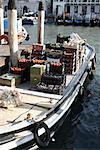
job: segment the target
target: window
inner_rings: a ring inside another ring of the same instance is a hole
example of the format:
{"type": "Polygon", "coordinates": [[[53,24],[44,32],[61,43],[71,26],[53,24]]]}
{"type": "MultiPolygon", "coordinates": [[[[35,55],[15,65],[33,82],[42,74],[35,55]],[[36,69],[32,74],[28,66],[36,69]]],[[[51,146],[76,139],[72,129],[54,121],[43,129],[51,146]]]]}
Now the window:
{"type": "Polygon", "coordinates": [[[78,13],[78,6],[74,6],[74,12],[77,13],[78,13]]]}
{"type": "Polygon", "coordinates": [[[93,6],[95,5],[91,6],[91,12],[95,12],[95,6],[93,6]]]}
{"type": "Polygon", "coordinates": [[[87,6],[85,5],[83,5],[82,8],[82,14],[85,15],[86,15],[87,10],[87,6]]]}

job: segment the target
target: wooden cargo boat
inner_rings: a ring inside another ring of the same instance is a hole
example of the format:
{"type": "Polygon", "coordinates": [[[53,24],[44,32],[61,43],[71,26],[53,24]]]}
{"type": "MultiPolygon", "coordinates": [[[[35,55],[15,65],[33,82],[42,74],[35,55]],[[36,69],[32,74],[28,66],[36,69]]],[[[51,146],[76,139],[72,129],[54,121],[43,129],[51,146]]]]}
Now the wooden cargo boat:
{"type": "Polygon", "coordinates": [[[36,144],[40,147],[45,147],[49,144],[50,140],[58,128],[61,124],[61,120],[64,120],[64,116],[69,114],[70,108],[76,97],[78,93],[82,94],[82,91],[86,78],[91,75],[92,70],[95,66],[95,52],[94,48],[90,46],[87,42],[82,39],[75,33],[73,33],[67,38],[67,41],[63,40],[62,41],[63,37],[57,38],[57,43],[51,44],[46,44],[45,49],[40,45],[33,45],[32,48],[31,55],[28,55],[28,52],[22,51],[21,56],[27,57],[25,58],[23,63],[22,57],[19,62],[20,68],[24,68],[27,63],[27,67],[26,71],[29,78],[24,77],[25,73],[26,72],[19,74],[17,69],[12,69],[10,74],[2,75],[0,77],[0,85],[1,83],[0,89],[1,99],[5,93],[5,100],[6,104],[2,105],[2,102],[0,98],[0,147],[1,150],[6,149],[11,149],[16,148],[31,141],[35,147],[36,144]],[[21,104],[16,105],[15,100],[12,108],[13,102],[11,102],[11,97],[14,98],[14,96],[21,96],[21,104]],[[8,85],[7,89],[2,85],[8,85]],[[15,85],[17,88],[12,89],[15,85]],[[7,106],[10,104],[10,107],[7,106]],[[23,79],[21,82],[21,78],[23,79]],[[7,96],[7,92],[9,93],[7,96]]]}

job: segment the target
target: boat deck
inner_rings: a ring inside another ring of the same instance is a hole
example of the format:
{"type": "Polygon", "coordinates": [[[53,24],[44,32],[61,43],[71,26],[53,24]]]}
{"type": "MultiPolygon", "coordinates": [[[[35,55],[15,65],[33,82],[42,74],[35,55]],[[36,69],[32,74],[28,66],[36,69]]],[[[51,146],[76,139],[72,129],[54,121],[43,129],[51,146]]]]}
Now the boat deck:
{"type": "MultiPolygon", "coordinates": [[[[50,109],[57,103],[62,96],[63,95],[59,95],[53,94],[45,93],[29,90],[29,83],[25,82],[27,83],[22,84],[16,88],[21,94],[21,98],[22,104],[20,106],[16,107],[9,107],[8,109],[6,108],[0,108],[0,126],[1,126],[5,125],[9,123],[21,121],[27,118],[27,114],[29,113],[31,114],[31,118],[35,119],[39,117],[41,117],[50,109]]],[[[73,77],[73,75],[68,75],[66,78],[66,86],[68,85],[73,77]]],[[[1,86],[0,94],[2,94],[2,88],[6,89],[5,88],[4,86],[1,86]]]]}
{"type": "Polygon", "coordinates": [[[16,107],[11,107],[7,109],[5,108],[0,108],[0,126],[10,123],[19,121],[23,120],[27,118],[27,114],[29,113],[33,115],[31,117],[34,119],[36,119],[36,115],[37,117],[42,115],[48,111],[48,109],[50,109],[54,104],[55,102],[56,104],[57,100],[53,100],[53,101],[49,98],[47,98],[36,96],[24,94],[21,94],[22,100],[22,104],[20,106],[16,107]]]}

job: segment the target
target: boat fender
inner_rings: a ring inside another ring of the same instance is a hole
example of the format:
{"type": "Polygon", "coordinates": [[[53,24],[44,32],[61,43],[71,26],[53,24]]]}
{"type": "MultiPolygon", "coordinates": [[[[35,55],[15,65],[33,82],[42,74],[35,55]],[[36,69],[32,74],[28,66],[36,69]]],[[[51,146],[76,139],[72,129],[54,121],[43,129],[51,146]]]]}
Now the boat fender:
{"type": "Polygon", "coordinates": [[[88,72],[88,76],[90,80],[93,80],[94,76],[92,71],[91,70],[88,72]]]}
{"type": "Polygon", "coordinates": [[[79,96],[83,96],[84,94],[84,88],[85,87],[81,86],[79,92],[79,96]]]}
{"type": "Polygon", "coordinates": [[[30,39],[30,35],[28,33],[27,36],[25,40],[28,41],[30,39]]]}
{"type": "Polygon", "coordinates": [[[37,122],[35,127],[34,134],[34,138],[37,145],[42,148],[43,147],[47,147],[50,141],[50,131],[47,125],[43,122],[37,122]],[[39,136],[38,133],[41,128],[44,128],[45,132],[43,135],[39,136]]]}
{"type": "Polygon", "coordinates": [[[94,58],[90,61],[92,61],[92,69],[95,70],[96,66],[96,58],[94,58]]]}

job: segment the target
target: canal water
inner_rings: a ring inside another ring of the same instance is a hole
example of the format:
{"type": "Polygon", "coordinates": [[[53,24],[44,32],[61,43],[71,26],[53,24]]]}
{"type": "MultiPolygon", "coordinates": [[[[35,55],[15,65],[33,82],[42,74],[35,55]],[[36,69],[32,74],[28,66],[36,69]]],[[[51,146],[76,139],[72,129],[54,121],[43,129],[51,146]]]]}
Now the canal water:
{"type": "MultiPolygon", "coordinates": [[[[84,99],[79,99],[72,107],[72,111],[58,131],[55,135],[53,140],[50,143],[47,149],[45,150],[100,150],[100,28],[98,27],[91,28],[89,27],[83,27],[65,26],[45,25],[45,43],[50,42],[55,42],[56,40],[56,36],[57,34],[68,35],[72,33],[73,32],[77,33],[83,38],[87,40],[87,42],[94,46],[96,50],[97,62],[96,70],[94,73],[94,78],[87,86],[85,94],[83,98],[84,99]]],[[[30,40],[25,42],[27,44],[37,42],[37,26],[25,26],[30,35],[30,40]]]]}

